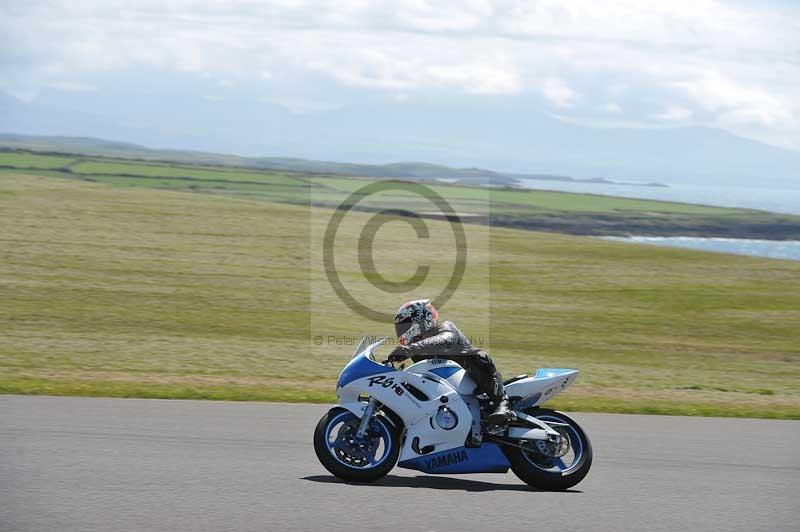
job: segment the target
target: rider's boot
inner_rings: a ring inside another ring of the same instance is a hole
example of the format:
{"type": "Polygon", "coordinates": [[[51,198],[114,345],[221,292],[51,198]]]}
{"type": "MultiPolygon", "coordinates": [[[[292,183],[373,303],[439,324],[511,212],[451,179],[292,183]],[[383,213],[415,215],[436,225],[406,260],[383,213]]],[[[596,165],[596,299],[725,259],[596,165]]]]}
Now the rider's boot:
{"type": "Polygon", "coordinates": [[[503,427],[507,424],[511,415],[511,411],[509,408],[508,399],[504,394],[501,398],[495,400],[495,410],[487,417],[490,424],[503,427]]]}
{"type": "Polygon", "coordinates": [[[494,404],[494,411],[488,415],[488,422],[492,425],[503,427],[507,425],[512,413],[509,407],[508,398],[505,392],[503,384],[499,375],[493,379],[493,386],[491,399],[494,404]]]}

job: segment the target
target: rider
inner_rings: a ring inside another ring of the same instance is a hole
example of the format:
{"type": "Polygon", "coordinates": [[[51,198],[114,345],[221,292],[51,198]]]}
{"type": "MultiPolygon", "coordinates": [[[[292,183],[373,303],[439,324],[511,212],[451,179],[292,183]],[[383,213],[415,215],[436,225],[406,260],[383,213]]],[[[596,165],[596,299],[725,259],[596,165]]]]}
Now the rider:
{"type": "Polygon", "coordinates": [[[408,301],[398,309],[395,319],[395,327],[399,345],[389,356],[390,362],[400,362],[410,357],[414,362],[431,358],[442,358],[454,361],[463,367],[476,382],[480,391],[487,394],[494,406],[494,410],[489,416],[488,420],[490,424],[504,426],[508,420],[510,413],[501,375],[497,370],[490,356],[484,351],[473,347],[468,340],[452,322],[446,320],[440,325],[438,321],[438,312],[428,299],[408,301]]]}

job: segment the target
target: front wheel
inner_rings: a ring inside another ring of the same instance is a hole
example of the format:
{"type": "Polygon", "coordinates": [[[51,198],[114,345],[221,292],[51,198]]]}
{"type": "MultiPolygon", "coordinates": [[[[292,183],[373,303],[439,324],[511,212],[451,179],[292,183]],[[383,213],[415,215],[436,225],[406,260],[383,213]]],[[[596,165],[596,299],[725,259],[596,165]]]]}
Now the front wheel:
{"type": "Polygon", "coordinates": [[[542,421],[564,424],[551,426],[561,435],[561,442],[557,444],[541,441],[528,441],[521,443],[521,447],[504,447],[513,471],[521,480],[538,489],[550,491],[564,491],[576,485],[587,475],[592,463],[592,448],[588,437],[577,422],[560,412],[538,408],[525,412],[542,421]]]}
{"type": "Polygon", "coordinates": [[[383,477],[394,467],[399,455],[400,447],[396,432],[390,423],[382,416],[375,416],[371,421],[363,437],[358,438],[356,434],[360,419],[351,412],[343,408],[335,407],[321,418],[314,432],[314,449],[321,464],[332,474],[346,481],[357,482],[371,482],[383,477]]]}

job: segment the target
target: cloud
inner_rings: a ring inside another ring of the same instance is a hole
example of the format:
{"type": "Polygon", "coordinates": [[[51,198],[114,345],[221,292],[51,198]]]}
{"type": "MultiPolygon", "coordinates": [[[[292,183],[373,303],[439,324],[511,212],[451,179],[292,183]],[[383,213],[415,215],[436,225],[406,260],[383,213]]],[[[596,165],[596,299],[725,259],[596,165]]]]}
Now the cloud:
{"type": "Polygon", "coordinates": [[[622,112],[622,108],[616,103],[611,102],[601,105],[599,109],[605,113],[610,113],[614,114],[622,112]]]}
{"type": "Polygon", "coordinates": [[[692,111],[684,107],[676,105],[671,105],[662,112],[654,115],[653,116],[656,120],[670,122],[682,122],[687,120],[693,115],[692,111]]]}
{"type": "Polygon", "coordinates": [[[134,3],[121,0],[7,0],[0,5],[0,78],[5,92],[30,95],[48,86],[101,86],[103,77],[143,69],[228,80],[232,85],[247,81],[261,83],[266,97],[276,101],[297,99],[316,85],[325,86],[326,94],[314,96],[332,105],[354,91],[364,95],[431,95],[524,96],[544,109],[555,107],[575,122],[592,120],[592,112],[623,123],[680,120],[688,111],[694,121],[800,149],[799,55],[800,5],[709,0],[644,1],[640,0],[590,0],[519,2],[507,0],[399,0],[391,3],[362,0],[343,0],[335,3],[298,0],[253,1],[175,0],[140,0],[134,3]]]}
{"type": "Polygon", "coordinates": [[[464,58],[448,49],[440,49],[427,54],[405,53],[394,46],[380,45],[350,48],[347,43],[332,44],[324,50],[316,48],[311,53],[305,52],[305,66],[309,69],[330,77],[347,86],[361,88],[387,90],[452,90],[463,93],[492,94],[512,93],[521,89],[514,65],[503,58],[501,53],[496,56],[477,53],[475,57],[464,58]],[[336,61],[328,56],[347,53],[348,61],[336,61]],[[345,46],[348,50],[336,50],[345,46]]]}
{"type": "Polygon", "coordinates": [[[714,72],[708,72],[692,80],[675,83],[676,87],[685,92],[688,97],[698,105],[709,112],[718,113],[722,118],[752,122],[768,126],[788,117],[789,106],[778,96],[770,94],[767,90],[750,87],[744,83],[734,81],[714,72]]]}
{"type": "Polygon", "coordinates": [[[97,91],[97,87],[87,83],[64,81],[54,81],[47,83],[46,87],[69,92],[92,92],[97,91]]]}
{"type": "Polygon", "coordinates": [[[579,95],[562,80],[558,78],[551,77],[545,80],[541,90],[546,99],[556,106],[561,108],[570,107],[574,104],[579,95]]]}

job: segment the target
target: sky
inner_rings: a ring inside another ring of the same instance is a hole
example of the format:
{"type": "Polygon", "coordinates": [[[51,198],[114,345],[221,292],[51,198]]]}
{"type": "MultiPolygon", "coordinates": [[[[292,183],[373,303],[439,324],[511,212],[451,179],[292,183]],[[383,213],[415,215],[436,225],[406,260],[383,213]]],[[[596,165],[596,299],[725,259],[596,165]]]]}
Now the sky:
{"type": "MultiPolygon", "coordinates": [[[[76,95],[87,102],[128,85],[166,102],[190,93],[211,102],[259,102],[282,105],[295,114],[313,114],[367,102],[375,106],[418,102],[463,101],[474,107],[506,99],[569,122],[589,126],[647,128],[693,125],[713,127],[781,147],[800,151],[800,2],[679,0],[466,1],[435,0],[305,2],[300,1],[122,0],[4,0],[0,5],[0,91],[24,102],[35,102],[46,94],[76,95]]],[[[127,99],[123,104],[136,107],[136,99],[127,99]]]]}

